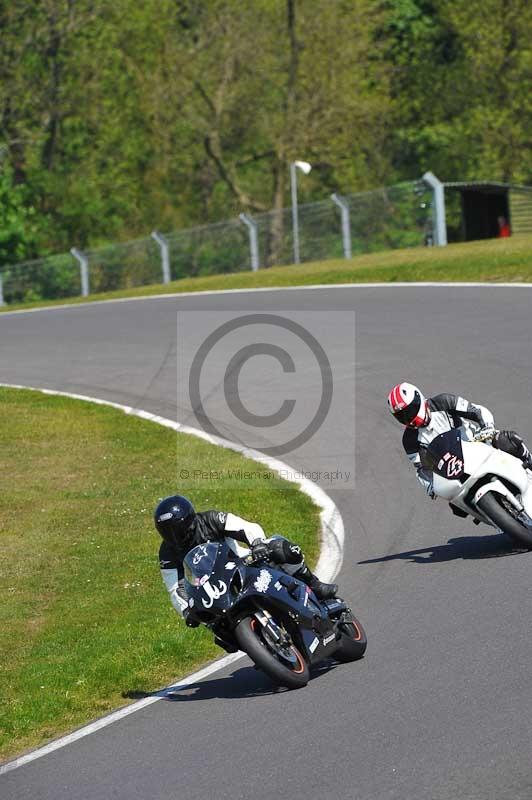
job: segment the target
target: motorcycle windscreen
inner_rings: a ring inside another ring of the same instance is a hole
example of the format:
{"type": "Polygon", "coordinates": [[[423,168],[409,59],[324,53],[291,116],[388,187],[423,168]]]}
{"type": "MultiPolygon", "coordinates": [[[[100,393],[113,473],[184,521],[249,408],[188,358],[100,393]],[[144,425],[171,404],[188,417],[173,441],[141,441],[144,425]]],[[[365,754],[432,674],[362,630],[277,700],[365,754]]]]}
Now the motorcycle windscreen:
{"type": "Polygon", "coordinates": [[[214,570],[216,560],[218,555],[220,544],[215,542],[208,542],[197,546],[188,552],[183,562],[185,582],[190,584],[193,587],[197,587],[211,575],[214,570]]]}
{"type": "Polygon", "coordinates": [[[423,453],[421,458],[423,467],[429,470],[447,480],[461,481],[465,479],[464,460],[462,445],[462,428],[456,428],[439,435],[430,443],[428,447],[423,453]]]}

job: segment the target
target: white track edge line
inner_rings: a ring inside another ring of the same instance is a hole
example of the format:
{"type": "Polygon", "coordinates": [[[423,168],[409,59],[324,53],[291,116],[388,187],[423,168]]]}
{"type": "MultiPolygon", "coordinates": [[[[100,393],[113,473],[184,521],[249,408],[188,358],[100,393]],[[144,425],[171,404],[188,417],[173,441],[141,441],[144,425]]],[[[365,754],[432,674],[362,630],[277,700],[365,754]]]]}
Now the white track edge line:
{"type": "MultiPolygon", "coordinates": [[[[172,691],[183,688],[216,672],[243,657],[244,653],[236,653],[224,657],[200,670],[161,690],[155,695],[132,703],[46,745],[0,766],[0,775],[18,768],[97,731],[165,697],[172,691]]],[[[285,463],[268,456],[261,452],[209,434],[203,431],[154,414],[150,412],[99,398],[44,388],[0,382],[0,387],[6,388],[30,390],[53,396],[60,396],[115,408],[127,414],[151,421],[180,433],[192,435],[218,446],[232,450],[267,466],[285,480],[287,472],[292,475],[301,473],[285,463]]],[[[295,484],[320,507],[321,541],[320,555],[316,569],[324,581],[332,580],[339,571],[343,562],[344,525],[339,510],[323,489],[309,479],[303,477],[290,482],[295,484]]]]}
{"type": "Polygon", "coordinates": [[[119,709],[60,738],[53,741],[46,745],[5,764],[0,766],[0,776],[51,753],[114,723],[154,703],[175,691],[182,689],[205,678],[243,657],[243,653],[239,652],[229,655],[186,677],[181,681],[164,688],[154,695],[147,697],[119,709]]]}
{"type": "Polygon", "coordinates": [[[341,283],[243,288],[167,293],[129,297],[71,303],[8,311],[0,311],[0,320],[5,316],[30,313],[60,311],[66,309],[84,308],[114,303],[120,303],[195,297],[267,292],[294,291],[304,291],[326,289],[361,289],[368,288],[372,289],[389,288],[437,288],[441,287],[452,288],[520,288],[532,289],[532,283],[518,282],[437,282],[390,282],[360,283],[341,283]]]}

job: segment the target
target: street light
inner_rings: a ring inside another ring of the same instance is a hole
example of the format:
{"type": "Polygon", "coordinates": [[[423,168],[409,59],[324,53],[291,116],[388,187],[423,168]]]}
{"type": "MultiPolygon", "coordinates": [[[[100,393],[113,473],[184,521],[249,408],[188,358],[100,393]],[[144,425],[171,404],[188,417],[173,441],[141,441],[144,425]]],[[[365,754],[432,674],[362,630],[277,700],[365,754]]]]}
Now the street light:
{"type": "Polygon", "coordinates": [[[291,163],[290,168],[291,185],[292,207],[293,233],[294,251],[294,263],[300,264],[299,239],[298,213],[297,190],[297,176],[296,169],[300,169],[305,175],[309,174],[312,168],[311,164],[305,161],[297,160],[291,163]]]}

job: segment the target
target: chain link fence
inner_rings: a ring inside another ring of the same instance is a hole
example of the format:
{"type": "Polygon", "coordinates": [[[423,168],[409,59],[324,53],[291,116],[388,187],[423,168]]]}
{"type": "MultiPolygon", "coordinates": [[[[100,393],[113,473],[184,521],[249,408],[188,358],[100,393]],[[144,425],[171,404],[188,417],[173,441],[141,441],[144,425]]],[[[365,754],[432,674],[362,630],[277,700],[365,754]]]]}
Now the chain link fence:
{"type": "Polygon", "coordinates": [[[43,299],[55,299],[72,297],[81,294],[81,281],[79,267],[71,254],[67,253],[1,267],[0,272],[3,290],[3,301],[7,303],[26,302],[43,299]]]}
{"type": "MultiPolygon", "coordinates": [[[[353,255],[393,248],[420,246],[431,243],[432,221],[431,192],[421,180],[342,197],[349,211],[350,246],[353,255]]],[[[248,228],[238,219],[174,232],[163,236],[168,248],[170,279],[237,272],[251,269],[250,237],[248,228]]],[[[169,275],[163,271],[161,247],[151,236],[139,240],[88,250],[83,254],[88,262],[88,289],[91,294],[161,283],[169,275]]],[[[72,297],[84,293],[79,264],[72,254],[62,254],[33,261],[0,267],[4,301],[9,303],[72,297]]],[[[300,262],[319,261],[344,257],[345,251],[340,208],[331,200],[298,205],[300,262]]],[[[259,269],[294,263],[294,242],[291,208],[254,215],[253,220],[256,229],[259,269]]]]}

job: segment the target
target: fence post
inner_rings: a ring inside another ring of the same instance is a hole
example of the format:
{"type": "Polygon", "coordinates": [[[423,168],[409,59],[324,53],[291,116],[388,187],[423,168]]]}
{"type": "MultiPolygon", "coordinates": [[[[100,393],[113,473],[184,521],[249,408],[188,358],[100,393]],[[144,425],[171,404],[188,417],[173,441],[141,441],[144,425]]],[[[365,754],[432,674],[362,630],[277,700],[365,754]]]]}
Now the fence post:
{"type": "Polygon", "coordinates": [[[0,307],[5,305],[4,297],[3,292],[3,277],[1,273],[0,274],[0,307]]]}
{"type": "Polygon", "coordinates": [[[435,244],[441,246],[447,246],[446,215],[445,208],[444,185],[432,172],[428,171],[422,176],[422,180],[433,190],[433,236],[435,244]]]}
{"type": "Polygon", "coordinates": [[[350,211],[349,206],[345,200],[334,192],[331,196],[332,201],[341,209],[342,232],[342,236],[344,253],[344,257],[348,259],[352,258],[350,222],[350,211]]]}
{"type": "Polygon", "coordinates": [[[166,284],[170,283],[171,279],[170,267],[169,248],[168,241],[163,235],[156,231],[152,231],[151,236],[160,246],[161,256],[163,283],[166,284]]]}
{"type": "Polygon", "coordinates": [[[239,214],[239,219],[247,226],[249,233],[249,237],[251,260],[251,267],[252,271],[257,271],[260,265],[259,258],[258,238],[257,231],[258,227],[256,222],[248,215],[244,213],[239,214]]]}
{"type": "Polygon", "coordinates": [[[70,252],[78,262],[80,266],[81,294],[83,297],[87,297],[90,293],[89,284],[89,264],[87,256],[76,248],[72,247],[70,252]]]}

